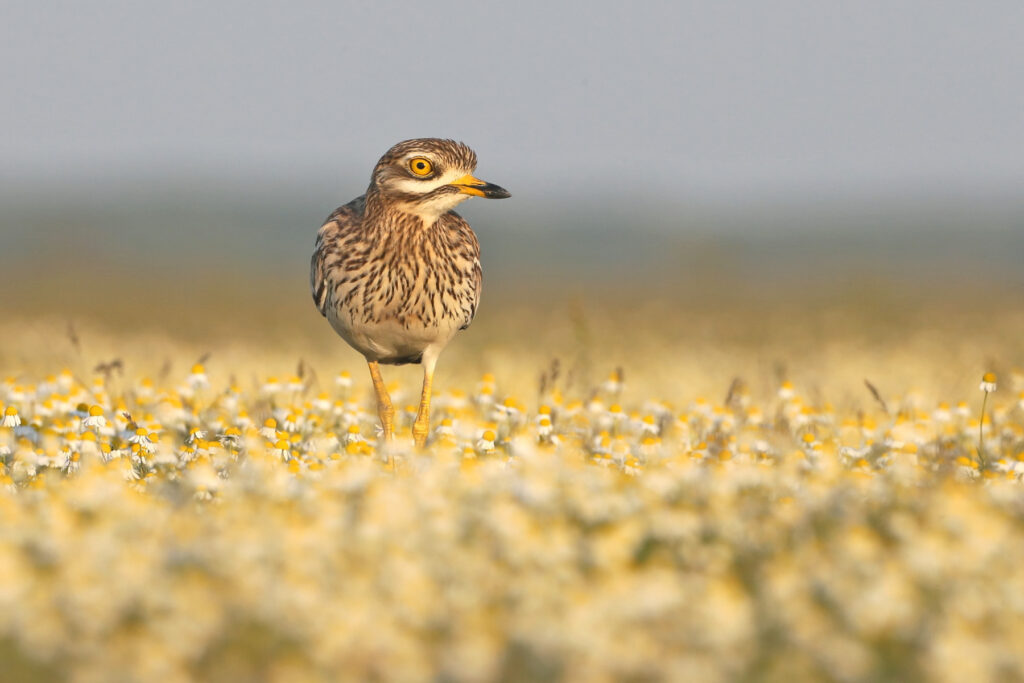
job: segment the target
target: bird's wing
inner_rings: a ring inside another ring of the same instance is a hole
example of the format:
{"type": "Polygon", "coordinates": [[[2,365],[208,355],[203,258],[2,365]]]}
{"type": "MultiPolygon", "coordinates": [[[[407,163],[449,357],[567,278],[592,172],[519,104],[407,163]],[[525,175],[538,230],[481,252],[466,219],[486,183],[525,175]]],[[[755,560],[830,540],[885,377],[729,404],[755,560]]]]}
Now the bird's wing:
{"type": "Polygon", "coordinates": [[[361,196],[335,210],[326,220],[318,231],[314,253],[311,258],[310,287],[313,300],[321,315],[327,316],[328,304],[330,297],[330,267],[334,261],[332,257],[340,247],[346,235],[359,229],[365,205],[365,196],[361,196]]]}

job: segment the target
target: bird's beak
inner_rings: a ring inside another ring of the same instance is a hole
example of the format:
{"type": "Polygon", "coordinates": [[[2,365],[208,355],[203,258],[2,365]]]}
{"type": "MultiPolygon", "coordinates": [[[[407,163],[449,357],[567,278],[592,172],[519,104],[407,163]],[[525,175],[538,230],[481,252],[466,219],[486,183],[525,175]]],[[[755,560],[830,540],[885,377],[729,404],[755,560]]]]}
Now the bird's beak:
{"type": "Polygon", "coordinates": [[[481,197],[498,199],[503,198],[507,198],[511,196],[508,191],[498,186],[478,179],[468,173],[450,184],[457,188],[462,193],[481,197]]]}

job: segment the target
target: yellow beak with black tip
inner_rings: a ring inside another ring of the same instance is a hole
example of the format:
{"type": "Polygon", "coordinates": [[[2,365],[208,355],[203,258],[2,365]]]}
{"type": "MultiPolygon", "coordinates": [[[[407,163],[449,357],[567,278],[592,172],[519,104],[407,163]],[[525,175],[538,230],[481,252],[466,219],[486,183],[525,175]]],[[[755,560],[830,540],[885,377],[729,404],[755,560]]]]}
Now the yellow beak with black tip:
{"type": "Polygon", "coordinates": [[[458,188],[461,193],[482,197],[498,199],[503,198],[507,198],[511,196],[509,192],[501,187],[478,179],[471,175],[467,174],[451,183],[451,185],[458,188]]]}

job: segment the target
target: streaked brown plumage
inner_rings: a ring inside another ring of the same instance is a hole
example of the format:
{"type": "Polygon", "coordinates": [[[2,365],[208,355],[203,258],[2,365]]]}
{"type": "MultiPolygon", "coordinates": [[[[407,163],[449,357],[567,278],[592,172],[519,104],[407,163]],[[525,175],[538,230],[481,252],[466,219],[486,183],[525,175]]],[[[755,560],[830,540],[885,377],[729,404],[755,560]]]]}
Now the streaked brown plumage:
{"type": "Polygon", "coordinates": [[[477,156],[468,146],[451,140],[428,138],[403,141],[390,149],[376,164],[366,193],[334,211],[319,230],[311,266],[311,290],[316,306],[342,338],[367,358],[375,387],[385,438],[392,436],[393,411],[377,364],[423,363],[424,369],[423,395],[413,432],[417,445],[424,445],[428,431],[430,388],[437,357],[456,332],[468,326],[475,315],[482,284],[478,242],[469,225],[451,209],[471,196],[501,198],[510,196],[503,188],[473,178],[477,156]]]}

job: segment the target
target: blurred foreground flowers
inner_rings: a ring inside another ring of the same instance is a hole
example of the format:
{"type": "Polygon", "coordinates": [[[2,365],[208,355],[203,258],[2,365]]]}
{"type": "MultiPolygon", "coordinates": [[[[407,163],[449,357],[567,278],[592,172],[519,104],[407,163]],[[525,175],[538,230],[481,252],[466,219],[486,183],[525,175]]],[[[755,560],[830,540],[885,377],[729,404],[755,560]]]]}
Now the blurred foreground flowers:
{"type": "Polygon", "coordinates": [[[411,449],[411,411],[400,412],[401,435],[391,447],[378,444],[368,382],[344,373],[329,382],[284,376],[257,378],[244,387],[197,364],[184,376],[156,380],[105,372],[88,382],[66,371],[44,378],[11,376],[0,387],[0,666],[15,680],[569,680],[1020,680],[1024,675],[1024,405],[1019,386],[993,396],[979,415],[972,386],[961,397],[879,396],[874,411],[842,412],[786,381],[760,403],[738,382],[721,405],[700,397],[682,406],[638,395],[617,370],[586,398],[568,398],[550,381],[529,402],[502,392],[500,373],[486,375],[474,385],[436,396],[431,443],[425,454],[411,449]]]}

